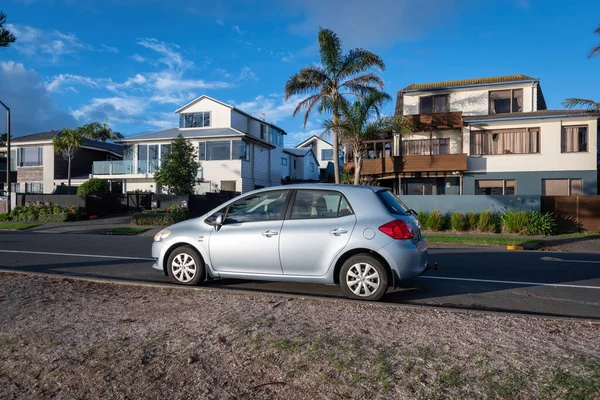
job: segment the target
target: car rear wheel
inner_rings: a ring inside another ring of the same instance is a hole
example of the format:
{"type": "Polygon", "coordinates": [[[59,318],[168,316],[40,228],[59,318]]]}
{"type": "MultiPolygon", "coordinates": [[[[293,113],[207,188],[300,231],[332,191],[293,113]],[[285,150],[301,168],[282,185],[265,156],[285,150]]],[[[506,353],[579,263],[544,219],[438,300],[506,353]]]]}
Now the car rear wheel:
{"type": "Polygon", "coordinates": [[[344,263],[340,271],[339,279],[342,290],[347,297],[357,299],[373,301],[377,301],[386,293],[388,285],[388,278],[386,270],[380,262],[375,258],[366,254],[360,254],[351,257],[344,263]]]}
{"type": "Polygon", "coordinates": [[[189,246],[182,246],[175,249],[169,256],[167,267],[169,277],[174,283],[193,286],[200,283],[204,278],[205,269],[204,264],[201,258],[193,248],[189,246]]]}

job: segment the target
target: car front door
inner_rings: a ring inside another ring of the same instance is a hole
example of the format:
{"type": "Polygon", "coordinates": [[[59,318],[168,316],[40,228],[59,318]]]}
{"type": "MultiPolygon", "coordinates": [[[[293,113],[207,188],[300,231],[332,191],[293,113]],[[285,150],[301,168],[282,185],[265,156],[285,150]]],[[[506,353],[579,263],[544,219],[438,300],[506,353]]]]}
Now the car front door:
{"type": "Polygon", "coordinates": [[[233,203],[227,207],[225,217],[221,226],[215,227],[209,236],[209,254],[212,266],[216,271],[250,274],[282,275],[282,270],[279,255],[279,247],[280,235],[287,198],[289,190],[279,190],[275,191],[263,192],[245,197],[233,203]]]}
{"type": "Polygon", "coordinates": [[[321,276],[326,273],[332,260],[344,249],[348,242],[356,223],[356,218],[346,199],[340,192],[325,190],[297,190],[292,205],[290,218],[285,220],[281,229],[280,246],[280,256],[284,275],[313,276],[321,276]]]}

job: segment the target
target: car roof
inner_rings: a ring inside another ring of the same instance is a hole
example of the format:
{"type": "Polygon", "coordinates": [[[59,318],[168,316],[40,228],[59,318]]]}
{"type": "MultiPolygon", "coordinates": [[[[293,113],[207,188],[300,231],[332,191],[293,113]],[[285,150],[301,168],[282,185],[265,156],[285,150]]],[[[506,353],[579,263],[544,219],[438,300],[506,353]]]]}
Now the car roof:
{"type": "Polygon", "coordinates": [[[326,190],[335,190],[343,192],[366,191],[379,192],[377,191],[388,190],[384,187],[374,186],[350,185],[351,184],[338,184],[316,183],[305,183],[301,184],[294,184],[274,186],[270,187],[259,189],[252,192],[257,192],[277,190],[282,190],[303,189],[326,190]]]}

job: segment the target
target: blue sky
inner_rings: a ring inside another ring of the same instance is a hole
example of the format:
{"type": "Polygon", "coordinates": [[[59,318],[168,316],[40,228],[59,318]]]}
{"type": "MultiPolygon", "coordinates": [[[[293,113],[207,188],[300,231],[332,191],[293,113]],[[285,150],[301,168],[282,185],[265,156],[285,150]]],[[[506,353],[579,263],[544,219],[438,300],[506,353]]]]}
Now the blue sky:
{"type": "MultiPolygon", "coordinates": [[[[296,99],[285,102],[282,89],[288,77],[306,65],[319,61],[316,39],[319,26],[331,28],[339,34],[346,50],[360,46],[379,53],[386,63],[385,90],[392,95],[409,84],[452,79],[461,79],[519,73],[540,78],[549,108],[559,108],[564,97],[582,97],[600,100],[600,58],[586,59],[587,52],[600,38],[592,32],[600,23],[600,2],[593,0],[565,1],[537,0],[340,0],[238,1],[68,0],[3,0],[0,9],[8,15],[9,27],[19,36],[16,44],[0,53],[0,98],[13,109],[13,132],[16,136],[83,124],[95,120],[108,122],[114,129],[128,135],[177,126],[176,109],[202,94],[227,102],[257,116],[261,114],[287,131],[286,145],[294,145],[311,135],[320,133],[323,116],[314,115],[304,129],[301,117],[291,118],[296,99]]],[[[5,127],[5,115],[0,112],[0,126],[5,127]]],[[[393,101],[385,108],[388,114],[393,111],[393,101]]]]}

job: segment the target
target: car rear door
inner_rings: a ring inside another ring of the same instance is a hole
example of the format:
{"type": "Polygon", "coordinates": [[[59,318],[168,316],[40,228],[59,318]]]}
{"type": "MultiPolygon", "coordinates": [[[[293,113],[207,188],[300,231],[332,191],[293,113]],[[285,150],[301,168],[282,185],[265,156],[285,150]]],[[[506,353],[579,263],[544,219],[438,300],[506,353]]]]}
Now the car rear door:
{"type": "Polygon", "coordinates": [[[289,216],[283,223],[280,240],[280,257],[284,275],[311,276],[320,276],[325,275],[332,260],[346,247],[356,223],[356,217],[346,199],[341,192],[329,190],[316,190],[302,189],[295,192],[289,216]]]}

